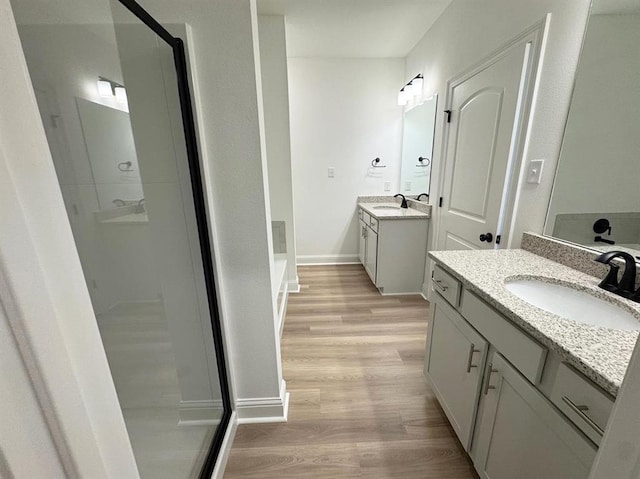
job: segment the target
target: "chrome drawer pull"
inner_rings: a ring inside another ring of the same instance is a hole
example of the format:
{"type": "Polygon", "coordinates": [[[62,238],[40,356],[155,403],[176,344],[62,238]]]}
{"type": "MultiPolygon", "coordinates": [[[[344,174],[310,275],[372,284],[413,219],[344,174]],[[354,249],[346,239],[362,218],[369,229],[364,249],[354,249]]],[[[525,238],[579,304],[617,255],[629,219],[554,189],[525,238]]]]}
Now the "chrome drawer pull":
{"type": "Polygon", "coordinates": [[[604,431],[599,425],[594,422],[592,418],[585,413],[590,409],[585,405],[576,405],[568,396],[563,396],[562,399],[570,408],[572,410],[577,414],[596,432],[600,435],[604,435],[604,431]]]}
{"type": "Polygon", "coordinates": [[[434,279],[434,283],[443,291],[445,291],[449,288],[448,287],[442,280],[434,279]]]}
{"type": "Polygon", "coordinates": [[[470,346],[467,365],[467,373],[470,373],[472,368],[475,368],[479,366],[472,364],[473,358],[473,354],[480,351],[479,349],[475,349],[475,345],[472,343],[470,346]]]}
{"type": "Polygon", "coordinates": [[[491,377],[494,372],[499,372],[499,371],[493,368],[492,363],[489,363],[489,372],[485,385],[484,391],[484,395],[487,395],[489,390],[492,389],[496,389],[496,386],[492,386],[490,383],[491,381],[491,377]]]}

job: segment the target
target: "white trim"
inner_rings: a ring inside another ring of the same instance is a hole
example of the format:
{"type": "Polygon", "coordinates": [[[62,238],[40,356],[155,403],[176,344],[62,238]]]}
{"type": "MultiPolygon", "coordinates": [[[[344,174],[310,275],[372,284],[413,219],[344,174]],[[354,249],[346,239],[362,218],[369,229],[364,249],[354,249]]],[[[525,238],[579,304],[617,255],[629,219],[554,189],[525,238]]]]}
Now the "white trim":
{"type": "Polygon", "coordinates": [[[300,291],[300,287],[299,278],[296,274],[296,276],[295,280],[289,280],[288,282],[287,289],[289,293],[299,293],[300,291]]]}
{"type": "Polygon", "coordinates": [[[235,436],[237,431],[238,423],[237,415],[234,410],[231,415],[228,427],[222,442],[216,463],[211,478],[214,479],[223,479],[224,474],[235,436]]]}
{"type": "Polygon", "coordinates": [[[286,311],[288,302],[288,294],[289,294],[288,290],[289,289],[285,290],[283,294],[282,303],[280,307],[279,316],[279,323],[278,328],[279,332],[279,336],[282,337],[283,329],[286,315],[286,311]]]}
{"type": "Polygon", "coordinates": [[[280,422],[287,422],[290,393],[286,391],[286,382],[283,378],[280,388],[280,396],[263,398],[240,398],[236,400],[236,409],[239,424],[269,423],[280,422]]]}
{"type": "Polygon", "coordinates": [[[296,259],[298,265],[322,265],[345,264],[360,264],[360,262],[357,254],[345,254],[341,255],[305,255],[297,256],[296,259]]]}
{"type": "Polygon", "coordinates": [[[180,401],[178,410],[179,416],[178,426],[184,426],[207,425],[216,425],[220,423],[219,417],[223,410],[223,404],[222,399],[213,399],[209,400],[180,401]]]}

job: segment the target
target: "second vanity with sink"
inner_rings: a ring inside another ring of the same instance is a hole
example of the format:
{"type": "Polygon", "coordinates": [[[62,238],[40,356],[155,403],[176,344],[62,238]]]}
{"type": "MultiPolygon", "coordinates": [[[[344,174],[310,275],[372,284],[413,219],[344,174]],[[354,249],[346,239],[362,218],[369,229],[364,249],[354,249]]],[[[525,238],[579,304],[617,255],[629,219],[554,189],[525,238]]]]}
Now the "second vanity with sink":
{"type": "Polygon", "coordinates": [[[420,293],[423,285],[427,246],[428,220],[431,214],[412,208],[401,208],[399,204],[390,202],[380,203],[359,202],[358,207],[359,231],[359,258],[372,281],[382,294],[397,294],[420,293]]]}
{"type": "Polygon", "coordinates": [[[484,478],[587,478],[638,336],[640,317],[638,305],[597,288],[599,279],[524,250],[494,251],[439,251],[428,254],[436,263],[432,278],[433,288],[424,372],[465,450],[469,453],[480,476],[484,478]]]}

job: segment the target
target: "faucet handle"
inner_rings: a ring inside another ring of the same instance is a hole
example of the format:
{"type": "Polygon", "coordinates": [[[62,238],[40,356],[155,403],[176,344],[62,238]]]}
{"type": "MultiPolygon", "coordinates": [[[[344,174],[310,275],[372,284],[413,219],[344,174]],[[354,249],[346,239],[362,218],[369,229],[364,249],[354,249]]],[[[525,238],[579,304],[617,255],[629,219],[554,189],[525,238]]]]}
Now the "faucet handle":
{"type": "Polygon", "coordinates": [[[607,263],[610,268],[609,272],[604,279],[600,282],[599,287],[600,287],[606,290],[614,292],[618,291],[619,287],[618,275],[619,271],[619,266],[613,263],[607,263]]]}

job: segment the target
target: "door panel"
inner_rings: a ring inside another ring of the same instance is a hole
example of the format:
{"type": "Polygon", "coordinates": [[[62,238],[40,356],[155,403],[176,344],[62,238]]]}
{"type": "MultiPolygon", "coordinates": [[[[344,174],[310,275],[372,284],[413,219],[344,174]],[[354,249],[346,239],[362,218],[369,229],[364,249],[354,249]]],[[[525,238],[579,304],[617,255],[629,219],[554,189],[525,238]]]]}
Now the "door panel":
{"type": "Polygon", "coordinates": [[[514,47],[493,63],[451,89],[451,120],[447,149],[438,245],[439,249],[494,249],[500,215],[506,176],[513,144],[518,139],[514,132],[519,122],[517,115],[524,97],[521,85],[523,76],[527,74],[525,59],[529,56],[529,44],[522,44],[514,47]],[[492,233],[491,241],[480,241],[480,234],[492,233]]]}
{"type": "Polygon", "coordinates": [[[454,145],[459,149],[455,153],[449,207],[449,212],[464,216],[471,220],[485,222],[491,185],[491,174],[494,163],[500,123],[500,117],[503,95],[503,91],[491,89],[475,92],[460,109],[459,126],[457,130],[458,137],[454,145]]]}

